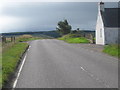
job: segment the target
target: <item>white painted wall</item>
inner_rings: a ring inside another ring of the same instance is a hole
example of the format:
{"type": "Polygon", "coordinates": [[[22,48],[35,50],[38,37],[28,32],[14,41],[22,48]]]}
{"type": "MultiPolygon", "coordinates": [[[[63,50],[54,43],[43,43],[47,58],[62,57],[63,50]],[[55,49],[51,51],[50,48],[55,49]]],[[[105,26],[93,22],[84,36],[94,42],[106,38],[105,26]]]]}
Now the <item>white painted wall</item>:
{"type": "Polygon", "coordinates": [[[105,44],[114,44],[118,43],[118,28],[111,28],[105,27],[105,44]]]}
{"type": "Polygon", "coordinates": [[[104,34],[104,26],[102,18],[100,11],[99,9],[98,15],[96,27],[96,44],[104,45],[105,43],[105,42],[104,39],[105,41],[104,34]]]}
{"type": "Polygon", "coordinates": [[[120,28],[112,28],[104,27],[103,18],[102,20],[101,12],[100,11],[104,12],[104,4],[102,4],[98,3],[98,14],[96,28],[96,44],[104,45],[107,44],[115,44],[119,42],[118,37],[118,30],[120,30],[120,28]]]}

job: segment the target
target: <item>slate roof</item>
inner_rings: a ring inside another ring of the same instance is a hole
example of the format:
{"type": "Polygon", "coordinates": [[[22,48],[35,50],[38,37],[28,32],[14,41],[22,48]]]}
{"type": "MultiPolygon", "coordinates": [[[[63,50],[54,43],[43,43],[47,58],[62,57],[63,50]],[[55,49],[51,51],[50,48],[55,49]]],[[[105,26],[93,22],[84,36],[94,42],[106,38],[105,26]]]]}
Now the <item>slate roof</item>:
{"type": "Polygon", "coordinates": [[[101,12],[104,24],[105,27],[120,27],[120,8],[105,8],[104,13],[102,10],[101,12]]]}

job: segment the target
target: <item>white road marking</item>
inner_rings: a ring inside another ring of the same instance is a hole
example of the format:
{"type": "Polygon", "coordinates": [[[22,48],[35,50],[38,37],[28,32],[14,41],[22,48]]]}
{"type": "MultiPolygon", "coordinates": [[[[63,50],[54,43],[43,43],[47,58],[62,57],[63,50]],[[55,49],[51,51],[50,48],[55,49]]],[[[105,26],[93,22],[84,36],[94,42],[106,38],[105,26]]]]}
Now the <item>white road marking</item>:
{"type": "Polygon", "coordinates": [[[111,87],[102,80],[97,77],[91,73],[87,71],[87,70],[82,67],[80,68],[85,72],[91,77],[100,83],[102,83],[106,88],[110,88],[111,87]]]}
{"type": "Polygon", "coordinates": [[[82,67],[80,68],[84,71],[86,70],[82,67]]]}
{"type": "Polygon", "coordinates": [[[28,51],[30,50],[31,46],[29,46],[28,51]]]}
{"type": "Polygon", "coordinates": [[[94,77],[94,75],[92,74],[89,75],[92,77],[94,77]]]}
{"type": "Polygon", "coordinates": [[[26,54],[23,60],[20,68],[18,72],[18,74],[16,80],[15,80],[13,85],[13,89],[16,87],[18,80],[19,77],[21,72],[26,59],[27,54],[26,54]]]}

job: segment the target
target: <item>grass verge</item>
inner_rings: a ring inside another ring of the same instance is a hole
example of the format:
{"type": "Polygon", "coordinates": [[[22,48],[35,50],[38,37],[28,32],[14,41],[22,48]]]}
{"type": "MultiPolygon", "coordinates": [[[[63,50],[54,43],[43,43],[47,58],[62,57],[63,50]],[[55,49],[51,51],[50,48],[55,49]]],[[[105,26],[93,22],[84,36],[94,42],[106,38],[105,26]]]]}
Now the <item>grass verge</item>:
{"type": "Polygon", "coordinates": [[[8,82],[8,79],[9,75],[13,73],[14,72],[18,62],[19,61],[21,56],[27,47],[29,45],[26,43],[17,43],[15,44],[4,52],[2,54],[2,85],[4,85],[7,80],[8,82]]]}
{"type": "Polygon", "coordinates": [[[3,43],[0,43],[1,48],[2,48],[0,55],[1,55],[0,60],[1,58],[0,65],[1,65],[0,68],[1,72],[0,70],[0,79],[1,79],[0,83],[1,87],[3,85],[4,88],[6,82],[8,82],[9,78],[15,71],[17,65],[20,59],[20,58],[26,49],[28,45],[27,43],[22,43],[24,42],[33,40],[42,39],[42,37],[34,37],[31,35],[22,35],[17,37],[16,36],[15,41],[11,42],[11,38],[7,37],[9,38],[6,38],[7,41],[3,43]]]}
{"type": "Polygon", "coordinates": [[[90,41],[83,37],[76,37],[75,34],[70,34],[66,35],[60,38],[57,39],[62,40],[63,40],[69,43],[90,43],[90,41]]]}
{"type": "Polygon", "coordinates": [[[116,57],[120,58],[120,52],[119,54],[120,50],[120,47],[119,49],[120,45],[106,45],[104,48],[103,52],[108,54],[112,56],[116,56],[116,57]]]}

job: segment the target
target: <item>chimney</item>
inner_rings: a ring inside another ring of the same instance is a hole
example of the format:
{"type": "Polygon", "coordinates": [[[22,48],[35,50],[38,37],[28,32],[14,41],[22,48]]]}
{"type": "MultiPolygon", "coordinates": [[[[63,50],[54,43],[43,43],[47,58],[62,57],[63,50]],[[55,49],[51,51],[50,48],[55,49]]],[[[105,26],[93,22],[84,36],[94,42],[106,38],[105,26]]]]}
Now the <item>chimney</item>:
{"type": "Polygon", "coordinates": [[[101,2],[99,2],[99,10],[103,12],[104,12],[104,4],[101,0],[101,2]]]}

